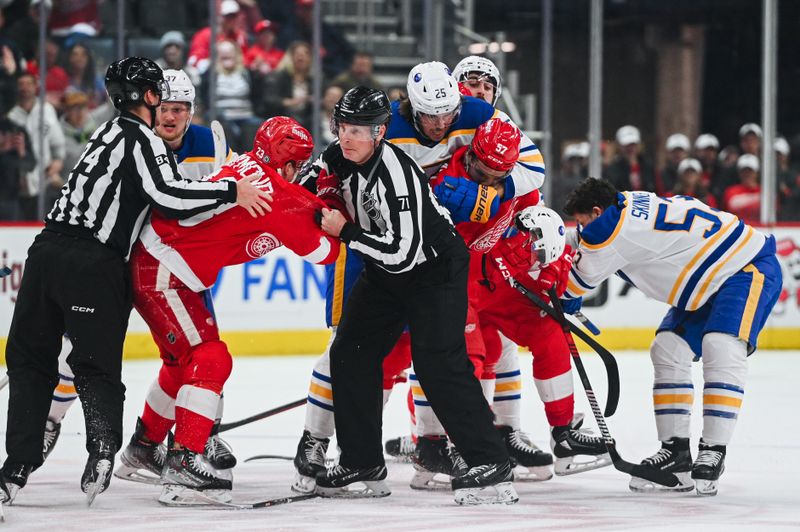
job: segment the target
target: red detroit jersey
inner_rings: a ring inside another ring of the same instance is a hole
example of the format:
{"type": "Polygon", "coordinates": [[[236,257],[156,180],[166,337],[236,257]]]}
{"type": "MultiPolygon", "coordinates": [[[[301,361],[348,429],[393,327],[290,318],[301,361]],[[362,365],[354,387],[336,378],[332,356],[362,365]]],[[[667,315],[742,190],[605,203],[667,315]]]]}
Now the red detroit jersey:
{"type": "Polygon", "coordinates": [[[314,263],[327,264],[335,261],[339,252],[339,240],[324,233],[314,218],[315,213],[325,207],[324,203],[302,187],[285,181],[275,170],[259,162],[249,151],[239,156],[210,177],[211,180],[233,179],[237,180],[254,175],[259,177],[253,184],[273,195],[272,211],[254,218],[244,209],[232,204],[221,206],[214,211],[180,221],[167,218],[155,210],[142,231],[141,240],[148,252],[162,263],[192,290],[200,291],[213,285],[221,269],[226,266],[248,262],[284,245],[302,258],[314,263]]]}

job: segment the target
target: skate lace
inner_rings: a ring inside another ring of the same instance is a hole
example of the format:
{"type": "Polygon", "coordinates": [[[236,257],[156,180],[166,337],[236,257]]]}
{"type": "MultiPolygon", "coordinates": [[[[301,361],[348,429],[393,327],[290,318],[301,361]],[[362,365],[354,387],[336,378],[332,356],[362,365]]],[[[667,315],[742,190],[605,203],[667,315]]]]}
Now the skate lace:
{"type": "Polygon", "coordinates": [[[492,469],[495,466],[488,464],[484,465],[481,465],[473,467],[469,469],[465,476],[471,477],[475,477],[479,476],[488,471],[492,469]]]}
{"type": "Polygon", "coordinates": [[[400,442],[399,449],[399,455],[409,455],[414,453],[416,446],[411,436],[403,436],[399,438],[400,442]]]}
{"type": "Polygon", "coordinates": [[[159,467],[163,467],[166,457],[166,447],[162,444],[157,445],[153,444],[152,447],[152,459],[155,465],[159,467]]]}
{"type": "Polygon", "coordinates": [[[46,430],[44,435],[43,450],[46,454],[53,444],[56,438],[56,431],[52,430],[46,430]]]}
{"type": "Polygon", "coordinates": [[[707,450],[701,450],[698,455],[695,465],[702,465],[709,466],[713,468],[716,468],[720,462],[723,456],[723,453],[719,451],[707,450]]]}
{"type": "Polygon", "coordinates": [[[348,469],[341,465],[338,464],[327,470],[326,476],[329,478],[341,475],[347,472],[348,469]]]}
{"type": "Polygon", "coordinates": [[[509,433],[509,444],[515,449],[524,452],[535,453],[538,449],[533,446],[528,444],[521,436],[521,431],[516,430],[509,433]]]}
{"type": "Polygon", "coordinates": [[[189,464],[194,473],[209,479],[213,479],[214,475],[209,471],[206,466],[202,461],[200,454],[190,453],[188,459],[189,464]]]}
{"type": "Polygon", "coordinates": [[[227,457],[232,455],[229,449],[229,445],[221,438],[217,435],[211,435],[206,443],[204,454],[210,459],[227,457]]]}
{"type": "Polygon", "coordinates": [[[584,444],[590,445],[595,443],[599,440],[597,437],[585,434],[579,430],[571,429],[570,432],[570,438],[575,441],[584,444]]]}
{"type": "Polygon", "coordinates": [[[452,464],[452,468],[454,472],[459,472],[468,470],[468,466],[466,462],[456,448],[451,446],[448,450],[449,457],[452,464]]]}
{"type": "Polygon", "coordinates": [[[662,463],[667,461],[671,459],[673,455],[672,450],[665,448],[661,448],[658,452],[651,456],[643,460],[643,462],[649,464],[654,465],[662,463]]]}
{"type": "Polygon", "coordinates": [[[305,442],[305,447],[304,451],[307,461],[314,464],[325,465],[326,461],[326,453],[327,449],[324,441],[311,437],[305,442]]]}

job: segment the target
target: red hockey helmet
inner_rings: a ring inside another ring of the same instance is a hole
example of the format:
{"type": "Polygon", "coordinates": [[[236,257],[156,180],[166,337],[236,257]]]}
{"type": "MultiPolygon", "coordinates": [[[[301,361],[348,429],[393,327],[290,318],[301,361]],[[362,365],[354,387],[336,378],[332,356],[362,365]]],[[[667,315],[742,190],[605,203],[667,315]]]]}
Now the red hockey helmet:
{"type": "Polygon", "coordinates": [[[471,144],[471,150],[480,162],[493,170],[501,172],[509,172],[517,162],[520,154],[519,146],[521,135],[519,130],[516,126],[497,118],[493,118],[478,127],[471,144]]]}
{"type": "Polygon", "coordinates": [[[295,120],[284,116],[277,116],[267,120],[260,126],[255,135],[253,152],[262,162],[276,170],[281,169],[287,162],[293,162],[299,167],[310,158],[313,150],[313,141],[310,133],[295,120]]]}

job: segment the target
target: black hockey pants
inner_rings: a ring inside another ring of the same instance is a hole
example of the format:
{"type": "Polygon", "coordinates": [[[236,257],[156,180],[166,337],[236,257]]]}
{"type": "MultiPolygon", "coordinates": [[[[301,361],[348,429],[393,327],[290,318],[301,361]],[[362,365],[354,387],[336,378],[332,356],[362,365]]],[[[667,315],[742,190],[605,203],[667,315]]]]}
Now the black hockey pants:
{"type": "Polygon", "coordinates": [[[6,352],[10,392],[6,440],[7,462],[41,465],[44,430],[54,389],[58,382],[58,358],[64,332],[71,338],[73,349],[67,360],[75,375],[75,385],[83,407],[86,424],[87,450],[92,453],[102,441],[120,448],[122,441],[122,414],[125,388],[121,381],[122,349],[131,309],[131,291],[128,265],[119,254],[95,240],[66,235],[45,229],[36,238],[29,250],[11,324],[6,352]]]}
{"type": "Polygon", "coordinates": [[[346,467],[366,468],[384,464],[381,436],[382,406],[382,360],[390,352],[407,323],[410,330],[412,357],[414,368],[428,400],[451,439],[470,467],[509,460],[505,446],[493,424],[493,415],[483,395],[480,384],[473,374],[474,369],[467,356],[464,335],[467,307],[467,282],[469,257],[462,241],[444,253],[404,274],[391,274],[368,263],[355,284],[347,301],[330,352],[336,433],[341,452],[340,463],[346,467]]]}

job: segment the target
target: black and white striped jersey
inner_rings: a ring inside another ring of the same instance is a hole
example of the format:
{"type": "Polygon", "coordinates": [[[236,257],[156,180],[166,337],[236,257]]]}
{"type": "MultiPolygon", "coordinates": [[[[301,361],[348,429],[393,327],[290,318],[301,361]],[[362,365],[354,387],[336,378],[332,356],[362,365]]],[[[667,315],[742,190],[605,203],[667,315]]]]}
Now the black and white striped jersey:
{"type": "Polygon", "coordinates": [[[95,131],[61,191],[61,195],[45,220],[48,229],[96,239],[127,258],[151,206],[172,218],[186,218],[236,201],[236,181],[189,181],[180,177],[174,155],[164,142],[140,118],[128,113],[123,114],[103,124],[95,131]]]}
{"type": "Polygon", "coordinates": [[[340,236],[350,248],[358,252],[368,261],[391,273],[409,272],[417,265],[435,257],[458,238],[448,212],[437,201],[430,187],[428,178],[416,162],[399,148],[382,140],[374,155],[362,165],[356,165],[344,158],[338,140],[327,148],[301,178],[300,184],[315,192],[318,177],[332,174],[337,176],[348,213],[354,222],[345,225],[340,236]]]}

